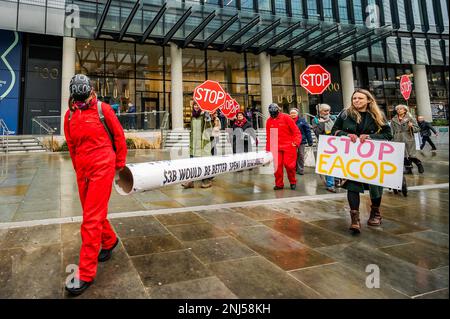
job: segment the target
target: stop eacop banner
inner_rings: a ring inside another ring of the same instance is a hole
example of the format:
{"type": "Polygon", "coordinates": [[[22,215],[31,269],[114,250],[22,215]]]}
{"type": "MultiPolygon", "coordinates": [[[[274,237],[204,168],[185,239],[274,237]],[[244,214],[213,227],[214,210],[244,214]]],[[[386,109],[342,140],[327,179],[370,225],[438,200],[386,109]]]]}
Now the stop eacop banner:
{"type": "Polygon", "coordinates": [[[404,143],[373,140],[367,140],[362,144],[359,139],[354,143],[347,137],[343,137],[320,135],[317,150],[316,173],[365,183],[375,185],[396,189],[401,189],[403,174],[404,143]]]}

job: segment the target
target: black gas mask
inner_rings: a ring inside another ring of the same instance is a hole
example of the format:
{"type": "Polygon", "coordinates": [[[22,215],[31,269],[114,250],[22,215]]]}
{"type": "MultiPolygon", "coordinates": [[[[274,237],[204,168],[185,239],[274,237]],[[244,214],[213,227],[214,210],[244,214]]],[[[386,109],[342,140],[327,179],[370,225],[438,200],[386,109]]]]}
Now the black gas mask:
{"type": "Polygon", "coordinates": [[[278,116],[279,112],[279,108],[277,104],[273,103],[269,105],[269,113],[272,118],[276,118],[278,116]]]}

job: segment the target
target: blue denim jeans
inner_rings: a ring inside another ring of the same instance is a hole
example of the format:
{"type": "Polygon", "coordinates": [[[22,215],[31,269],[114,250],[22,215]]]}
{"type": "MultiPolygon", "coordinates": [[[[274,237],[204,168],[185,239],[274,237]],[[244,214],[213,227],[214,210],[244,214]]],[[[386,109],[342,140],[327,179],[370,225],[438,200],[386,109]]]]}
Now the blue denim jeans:
{"type": "Polygon", "coordinates": [[[326,187],[334,187],[335,185],[335,178],[331,176],[325,176],[326,183],[326,187]]]}

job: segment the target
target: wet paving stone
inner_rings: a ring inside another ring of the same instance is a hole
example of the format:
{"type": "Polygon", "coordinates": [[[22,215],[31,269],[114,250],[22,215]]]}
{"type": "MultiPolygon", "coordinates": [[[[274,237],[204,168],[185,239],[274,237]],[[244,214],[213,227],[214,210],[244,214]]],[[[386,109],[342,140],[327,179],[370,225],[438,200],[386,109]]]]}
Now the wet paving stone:
{"type": "Polygon", "coordinates": [[[60,243],[61,239],[61,229],[60,225],[46,225],[44,226],[38,226],[23,228],[15,228],[9,229],[3,239],[0,243],[0,249],[6,249],[20,247],[28,247],[44,245],[55,244],[60,243]]]}
{"type": "Polygon", "coordinates": [[[293,276],[319,293],[325,298],[340,299],[365,299],[369,298],[386,299],[399,299],[408,298],[407,296],[399,293],[389,287],[381,286],[377,289],[369,289],[366,285],[366,280],[367,274],[363,268],[359,269],[351,269],[339,263],[335,263],[288,272],[293,276]]]}
{"type": "Polygon", "coordinates": [[[208,223],[197,223],[199,224],[194,224],[171,226],[167,226],[170,232],[177,238],[182,241],[191,241],[210,238],[221,237],[227,236],[227,234],[218,228],[208,223]]]}
{"type": "Polygon", "coordinates": [[[436,245],[437,247],[449,249],[449,238],[448,234],[446,234],[430,230],[426,231],[416,232],[407,234],[402,237],[413,239],[417,241],[429,244],[436,245]]]}
{"type": "Polygon", "coordinates": [[[61,298],[61,283],[60,279],[61,259],[61,246],[58,244],[47,245],[23,248],[5,249],[0,250],[0,298],[17,298],[21,299],[52,298],[61,298]]]}
{"type": "Polygon", "coordinates": [[[15,196],[22,196],[26,194],[28,190],[29,186],[30,185],[15,185],[17,186],[1,187],[0,188],[0,197],[15,196]]]}
{"type": "Polygon", "coordinates": [[[260,299],[287,298],[291,299],[316,298],[322,298],[319,294],[309,287],[300,282],[263,258],[259,257],[251,257],[243,259],[226,261],[209,265],[209,269],[239,298],[252,299],[260,299]]]}
{"type": "Polygon", "coordinates": [[[71,296],[66,292],[62,293],[64,298],[88,299],[139,299],[148,298],[145,288],[133,264],[127,256],[123,247],[119,244],[114,251],[111,259],[104,263],[99,263],[95,281],[82,295],[75,297],[71,296]]]}
{"type": "Polygon", "coordinates": [[[153,287],[183,281],[212,276],[211,272],[195,258],[191,252],[187,250],[179,251],[153,254],[135,257],[131,257],[132,262],[137,270],[142,281],[146,287],[153,287]]]}
{"type": "Polygon", "coordinates": [[[173,236],[169,234],[169,235],[150,236],[138,237],[129,238],[123,239],[123,244],[129,256],[145,255],[155,253],[170,251],[175,250],[179,250],[183,248],[182,244],[173,236]]]}
{"type": "Polygon", "coordinates": [[[167,214],[161,215],[155,215],[156,219],[164,225],[168,226],[175,225],[192,224],[205,222],[205,220],[198,216],[198,215],[191,212],[186,212],[182,213],[167,214]]]}
{"type": "Polygon", "coordinates": [[[161,235],[168,234],[168,232],[154,217],[150,216],[140,217],[118,218],[110,219],[110,222],[114,228],[118,236],[123,239],[128,238],[135,237],[148,236],[161,235]]]}
{"type": "Polygon", "coordinates": [[[255,206],[235,208],[229,209],[235,212],[240,213],[250,218],[258,221],[269,220],[280,218],[285,218],[289,217],[289,215],[281,211],[275,209],[270,206],[266,205],[262,205],[260,206],[255,206]]]}
{"type": "Polygon", "coordinates": [[[445,267],[436,268],[438,269],[433,269],[432,272],[433,273],[438,276],[441,280],[441,281],[449,283],[449,266],[443,266],[445,267]]]}
{"type": "Polygon", "coordinates": [[[449,289],[447,288],[438,291],[422,295],[414,299],[449,299],[449,289]]]}
{"type": "Polygon", "coordinates": [[[445,250],[431,246],[433,245],[418,243],[416,242],[407,244],[394,246],[390,247],[380,248],[380,250],[390,255],[406,261],[419,267],[427,269],[433,269],[449,265],[449,258],[448,249],[445,250]]]}
{"type": "Polygon", "coordinates": [[[389,233],[397,235],[423,231],[427,230],[427,228],[416,225],[414,221],[412,220],[408,223],[406,223],[398,221],[385,218],[383,218],[382,223],[377,229],[388,232],[389,233]]]}
{"type": "Polygon", "coordinates": [[[238,297],[228,289],[216,276],[212,277],[209,277],[174,283],[147,289],[150,298],[161,299],[235,299],[238,297]]]}
{"type": "Polygon", "coordinates": [[[280,267],[285,270],[290,270],[324,264],[334,262],[333,259],[321,254],[290,238],[265,226],[256,226],[254,227],[250,227],[240,228],[232,231],[233,236],[256,252],[280,267]]]}
{"type": "Polygon", "coordinates": [[[19,206],[19,204],[0,204],[0,223],[7,222],[11,222],[13,219],[13,217],[19,206]]]}
{"type": "Polygon", "coordinates": [[[365,269],[369,265],[378,265],[380,272],[380,283],[384,283],[397,290],[411,297],[421,294],[434,291],[448,287],[448,282],[442,281],[440,277],[428,270],[418,266],[389,255],[383,252],[361,243],[354,244],[344,244],[320,248],[316,249],[320,252],[329,256],[342,263],[346,266],[353,269],[365,269]]]}
{"type": "Polygon", "coordinates": [[[242,227],[259,225],[259,223],[249,218],[244,215],[237,213],[227,209],[216,211],[207,210],[209,211],[199,211],[198,214],[203,218],[218,228],[226,230],[229,229],[233,229],[238,227],[242,227]]]}
{"type": "Polygon", "coordinates": [[[186,249],[192,249],[192,252],[205,264],[227,260],[233,259],[237,259],[256,255],[257,254],[247,247],[243,245],[236,240],[229,237],[223,238],[217,238],[194,241],[189,242],[184,245],[186,249]]]}
{"type": "Polygon", "coordinates": [[[62,243],[76,240],[81,240],[81,235],[80,231],[81,229],[81,225],[80,221],[75,223],[71,223],[63,224],[61,226],[61,239],[62,243]]]}
{"type": "Polygon", "coordinates": [[[349,230],[350,222],[350,218],[346,219],[336,219],[316,221],[310,222],[314,225],[321,227],[337,234],[343,236],[347,238],[351,238],[352,242],[357,243],[364,243],[371,246],[376,247],[392,246],[393,245],[404,244],[412,241],[399,236],[394,235],[377,229],[374,229],[366,225],[366,219],[361,219],[361,227],[362,225],[361,234],[354,235],[349,230]]]}
{"type": "Polygon", "coordinates": [[[284,218],[270,221],[264,221],[263,224],[283,234],[312,248],[333,245],[348,242],[352,239],[350,239],[313,225],[294,218],[284,218]]]}

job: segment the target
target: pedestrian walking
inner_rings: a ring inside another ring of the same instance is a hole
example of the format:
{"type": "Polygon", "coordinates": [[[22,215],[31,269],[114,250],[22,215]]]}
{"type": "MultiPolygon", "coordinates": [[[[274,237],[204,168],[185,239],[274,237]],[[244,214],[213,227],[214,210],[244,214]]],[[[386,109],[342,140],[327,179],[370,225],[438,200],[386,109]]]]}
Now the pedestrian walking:
{"type": "Polygon", "coordinates": [[[313,145],[313,141],[311,133],[311,129],[305,118],[299,116],[299,110],[296,108],[292,108],[290,111],[290,116],[294,121],[299,129],[301,133],[302,139],[297,151],[296,173],[300,175],[304,175],[304,167],[305,149],[306,145],[311,146],[313,145]]]}
{"type": "MultiPolygon", "coordinates": [[[[336,117],[330,114],[331,110],[331,106],[323,103],[316,106],[317,113],[312,122],[312,128],[317,138],[321,135],[330,135],[333,126],[336,119],[336,117]]],[[[335,182],[335,178],[331,176],[325,176],[326,190],[333,193],[336,193],[335,182]]]]}
{"type": "Polygon", "coordinates": [[[128,122],[128,129],[136,130],[136,108],[134,104],[130,102],[128,105],[127,112],[126,110],[128,122]]]}
{"type": "MultiPolygon", "coordinates": [[[[193,100],[193,105],[191,121],[190,140],[190,158],[198,157],[211,156],[211,141],[210,139],[213,126],[211,117],[208,112],[202,111],[198,104],[193,100]]],[[[211,179],[207,178],[202,180],[201,188],[208,188],[212,186],[211,179]]],[[[192,180],[191,182],[183,183],[182,186],[185,189],[194,187],[194,183],[192,180]]]]}
{"type": "Polygon", "coordinates": [[[405,153],[404,158],[405,174],[412,174],[413,162],[417,167],[420,174],[424,173],[424,168],[422,163],[417,157],[416,143],[415,139],[414,134],[420,132],[420,128],[413,116],[409,112],[408,106],[400,104],[395,107],[397,114],[393,117],[391,121],[391,125],[393,137],[393,141],[403,143],[405,143],[405,153]]]}
{"type": "Polygon", "coordinates": [[[64,116],[64,133],[76,175],[80,200],[83,210],[83,220],[81,226],[82,243],[80,252],[78,272],[72,282],[66,284],[66,289],[70,294],[78,295],[85,291],[93,282],[96,276],[98,261],[103,262],[109,259],[119,240],[107,219],[108,203],[110,196],[115,172],[123,169],[126,162],[127,148],[123,130],[113,110],[108,104],[98,101],[91,82],[87,75],[77,74],[70,81],[70,90],[69,109],[64,116]]]}
{"type": "Polygon", "coordinates": [[[274,190],[279,190],[284,188],[284,181],[283,166],[286,170],[290,184],[290,188],[295,191],[296,187],[296,173],[297,149],[301,142],[302,137],[299,129],[292,120],[289,115],[280,112],[280,108],[277,104],[273,103],[269,105],[269,112],[270,116],[267,120],[266,125],[266,151],[272,152],[276,164],[275,179],[275,185],[274,190]],[[273,138],[277,137],[276,142],[273,138]]]}
{"type": "Polygon", "coordinates": [[[423,150],[425,146],[426,143],[428,142],[432,149],[431,151],[434,152],[437,150],[435,145],[432,141],[430,137],[431,137],[431,131],[436,135],[434,136],[438,136],[438,133],[431,123],[425,121],[423,116],[419,116],[418,119],[418,124],[420,128],[420,132],[422,140],[422,144],[420,145],[420,149],[423,150]]]}
{"type": "MultiPolygon", "coordinates": [[[[392,136],[391,129],[384,115],[379,108],[376,101],[373,96],[369,91],[362,89],[358,89],[352,94],[351,105],[343,110],[337,118],[332,130],[332,134],[338,136],[348,136],[354,144],[359,139],[362,144],[368,139],[379,140],[391,140],[392,136]]],[[[382,219],[380,208],[382,197],[383,187],[372,185],[350,180],[348,180],[344,183],[343,187],[347,189],[347,197],[350,208],[351,223],[350,230],[359,234],[361,229],[359,208],[360,204],[360,193],[364,193],[365,190],[369,190],[371,202],[371,207],[370,216],[367,222],[368,226],[380,226],[382,219]]]]}

